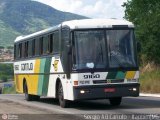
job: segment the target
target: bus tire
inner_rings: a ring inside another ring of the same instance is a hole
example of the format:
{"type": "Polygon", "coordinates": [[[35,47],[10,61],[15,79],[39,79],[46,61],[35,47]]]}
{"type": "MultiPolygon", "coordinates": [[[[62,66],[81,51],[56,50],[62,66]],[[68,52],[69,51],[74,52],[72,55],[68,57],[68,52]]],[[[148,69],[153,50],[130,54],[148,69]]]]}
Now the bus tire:
{"type": "Polygon", "coordinates": [[[62,108],[67,108],[69,105],[69,101],[64,99],[63,87],[61,82],[59,82],[58,87],[58,95],[59,103],[62,108]]]}
{"type": "Polygon", "coordinates": [[[114,106],[119,106],[121,104],[122,98],[123,97],[116,97],[114,98],[110,98],[109,100],[111,105],[114,106]]]}
{"type": "Polygon", "coordinates": [[[40,96],[36,95],[32,95],[32,100],[35,101],[39,101],[40,100],[40,96]]]}
{"type": "Polygon", "coordinates": [[[29,94],[28,93],[28,87],[26,82],[25,81],[23,88],[24,86],[23,90],[24,88],[25,100],[29,101],[33,100],[33,96],[29,94]]]}

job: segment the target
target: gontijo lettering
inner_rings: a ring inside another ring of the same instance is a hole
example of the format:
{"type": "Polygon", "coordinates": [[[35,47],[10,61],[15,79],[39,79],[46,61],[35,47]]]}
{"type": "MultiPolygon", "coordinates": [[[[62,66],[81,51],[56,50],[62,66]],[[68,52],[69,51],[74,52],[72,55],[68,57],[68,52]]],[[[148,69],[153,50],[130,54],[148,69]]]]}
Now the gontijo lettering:
{"type": "Polygon", "coordinates": [[[21,70],[24,71],[33,70],[33,63],[25,63],[21,64],[21,70]]]}

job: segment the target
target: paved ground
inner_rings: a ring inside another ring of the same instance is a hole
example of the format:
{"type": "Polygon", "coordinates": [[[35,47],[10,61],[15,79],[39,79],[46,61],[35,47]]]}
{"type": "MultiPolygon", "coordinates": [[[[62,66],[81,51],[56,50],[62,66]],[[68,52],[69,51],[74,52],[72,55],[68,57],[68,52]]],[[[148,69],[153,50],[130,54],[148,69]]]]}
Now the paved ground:
{"type": "Polygon", "coordinates": [[[59,114],[56,112],[41,108],[27,105],[22,104],[15,102],[9,101],[11,100],[0,99],[0,120],[4,120],[7,115],[8,120],[9,119],[13,119],[24,120],[63,120],[65,117],[65,120],[81,120],[81,117],[67,114],[59,114]]]}
{"type": "Polygon", "coordinates": [[[43,119],[50,120],[50,119],[54,120],[67,120],[65,119],[72,120],[79,120],[83,119],[90,120],[96,120],[101,119],[106,120],[112,117],[114,117],[117,119],[121,117],[125,119],[129,119],[136,120],[145,120],[149,119],[154,120],[160,120],[160,98],[156,97],[142,97],[132,98],[128,97],[123,99],[121,106],[117,107],[115,107],[111,106],[107,100],[92,100],[77,102],[72,102],[72,105],[68,108],[63,108],[59,107],[58,101],[54,100],[56,99],[43,98],[38,102],[36,101],[28,102],[24,100],[24,95],[0,95],[0,114],[4,114],[5,113],[10,115],[14,114],[17,115],[18,113],[18,117],[21,118],[30,120],[35,119],[39,120],[43,119]],[[120,115],[118,116],[115,115],[120,115]]]}

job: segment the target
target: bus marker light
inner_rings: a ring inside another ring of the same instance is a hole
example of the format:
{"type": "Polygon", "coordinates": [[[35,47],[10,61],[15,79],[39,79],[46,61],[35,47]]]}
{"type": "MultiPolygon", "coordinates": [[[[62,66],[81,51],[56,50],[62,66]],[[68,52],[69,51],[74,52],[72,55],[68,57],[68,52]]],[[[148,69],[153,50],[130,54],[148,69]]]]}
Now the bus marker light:
{"type": "Polygon", "coordinates": [[[78,85],[78,81],[74,81],[74,85],[78,85]]]}
{"type": "Polygon", "coordinates": [[[115,92],[115,88],[106,88],[105,87],[104,92],[115,92]]]}

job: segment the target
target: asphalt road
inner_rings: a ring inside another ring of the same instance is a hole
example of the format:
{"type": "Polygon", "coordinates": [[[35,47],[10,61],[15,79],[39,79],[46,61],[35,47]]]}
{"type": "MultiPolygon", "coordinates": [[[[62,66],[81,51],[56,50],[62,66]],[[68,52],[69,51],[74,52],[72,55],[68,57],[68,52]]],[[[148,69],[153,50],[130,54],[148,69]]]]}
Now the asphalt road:
{"type": "MultiPolygon", "coordinates": [[[[67,120],[65,119],[75,120],[79,120],[83,119],[90,120],[96,120],[100,119],[103,120],[112,119],[117,120],[117,118],[121,119],[121,118],[125,119],[140,120],[148,120],[146,119],[160,120],[160,98],[156,97],[142,97],[130,98],[132,97],[123,98],[122,104],[118,107],[114,107],[109,104],[108,100],[89,100],[78,102],[72,102],[70,108],[61,108],[59,105],[57,100],[49,98],[41,98],[41,100],[37,102],[37,101],[28,102],[24,100],[24,95],[0,95],[0,100],[12,101],[12,102],[23,105],[24,106],[28,106],[32,108],[33,112],[32,114],[37,114],[43,115],[50,114],[45,118],[53,118],[53,114],[55,119],[62,119],[67,120]],[[34,109],[35,109],[35,113],[34,113],[34,109]],[[36,110],[38,109],[39,111],[36,110]],[[58,118],[55,117],[57,116],[58,118]]],[[[14,110],[13,113],[20,114],[20,113],[16,113],[14,109],[10,108],[14,110]]],[[[13,112],[11,110],[9,114],[10,114],[13,112]]],[[[23,112],[22,112],[23,115],[25,113],[23,112]]],[[[28,113],[26,114],[30,114],[32,113],[28,113]]],[[[0,114],[4,114],[2,113],[0,113],[0,114]]]]}

